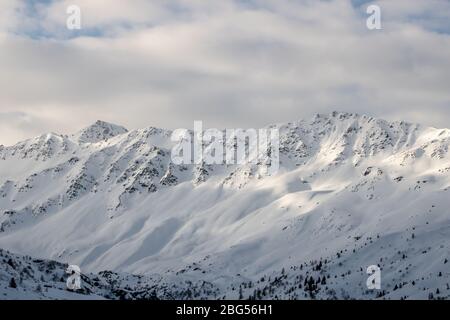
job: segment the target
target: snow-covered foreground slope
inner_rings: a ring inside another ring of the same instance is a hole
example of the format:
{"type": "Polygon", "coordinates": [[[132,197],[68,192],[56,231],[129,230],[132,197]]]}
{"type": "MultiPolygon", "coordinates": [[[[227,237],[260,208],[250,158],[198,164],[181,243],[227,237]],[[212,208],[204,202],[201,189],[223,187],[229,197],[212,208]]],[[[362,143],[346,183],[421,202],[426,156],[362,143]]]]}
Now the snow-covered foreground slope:
{"type": "Polygon", "coordinates": [[[438,298],[449,298],[450,256],[450,157],[448,153],[450,130],[429,128],[403,122],[389,122],[365,116],[337,112],[330,115],[317,115],[312,120],[276,125],[280,130],[280,172],[270,177],[260,175],[258,165],[225,166],[209,165],[176,166],[170,162],[171,131],[153,128],[131,131],[115,125],[99,122],[71,136],[48,134],[8,147],[0,147],[0,247],[20,254],[52,259],[78,265],[86,272],[109,270],[122,273],[145,274],[147,288],[153,286],[159,298],[233,298],[255,296],[259,298],[372,298],[382,295],[386,298],[438,298]],[[368,291],[366,285],[366,267],[378,264],[382,270],[382,291],[368,291]],[[189,293],[183,289],[186,285],[205,289],[189,293]]]}

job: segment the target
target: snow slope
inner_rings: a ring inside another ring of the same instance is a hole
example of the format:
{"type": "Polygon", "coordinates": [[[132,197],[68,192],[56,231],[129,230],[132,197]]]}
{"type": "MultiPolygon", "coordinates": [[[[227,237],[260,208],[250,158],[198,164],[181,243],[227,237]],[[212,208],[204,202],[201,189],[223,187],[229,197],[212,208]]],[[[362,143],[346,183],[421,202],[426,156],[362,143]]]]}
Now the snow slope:
{"type": "Polygon", "coordinates": [[[312,119],[276,125],[280,130],[280,172],[270,177],[261,175],[261,165],[199,165],[177,166],[170,162],[171,131],[151,127],[128,132],[125,128],[100,121],[71,136],[48,134],[7,147],[0,147],[0,247],[25,255],[47,258],[78,265],[87,272],[110,270],[121,273],[145,274],[159,288],[173,287],[177,294],[166,293],[160,297],[224,298],[375,298],[449,298],[450,212],[450,159],[449,154],[450,130],[430,128],[404,122],[389,122],[362,115],[334,112],[329,115],[316,115],[312,119]],[[366,287],[366,267],[378,264],[382,270],[382,291],[368,291],[366,287]],[[180,289],[187,282],[208,283],[209,289],[190,296],[180,289]]]}

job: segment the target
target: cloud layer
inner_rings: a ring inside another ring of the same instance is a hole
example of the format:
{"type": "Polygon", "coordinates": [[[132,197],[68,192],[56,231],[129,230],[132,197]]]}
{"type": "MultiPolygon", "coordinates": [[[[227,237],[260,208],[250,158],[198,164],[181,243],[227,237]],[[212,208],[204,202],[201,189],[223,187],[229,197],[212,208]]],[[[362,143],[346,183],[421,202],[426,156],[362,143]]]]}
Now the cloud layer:
{"type": "Polygon", "coordinates": [[[207,127],[258,127],[271,123],[303,118],[317,112],[336,110],[364,113],[390,119],[405,119],[450,128],[450,2],[443,0],[350,1],[230,0],[213,1],[193,0],[142,0],[126,1],[112,0],[30,1],[2,0],[0,9],[0,143],[9,144],[47,131],[72,132],[98,119],[114,122],[133,128],[149,126],[170,127],[191,127],[195,119],[204,120],[207,127]],[[365,10],[369,3],[377,3],[382,9],[382,30],[368,31],[365,10]],[[66,7],[72,4],[78,4],[82,11],[82,31],[66,30],[66,7]]]}

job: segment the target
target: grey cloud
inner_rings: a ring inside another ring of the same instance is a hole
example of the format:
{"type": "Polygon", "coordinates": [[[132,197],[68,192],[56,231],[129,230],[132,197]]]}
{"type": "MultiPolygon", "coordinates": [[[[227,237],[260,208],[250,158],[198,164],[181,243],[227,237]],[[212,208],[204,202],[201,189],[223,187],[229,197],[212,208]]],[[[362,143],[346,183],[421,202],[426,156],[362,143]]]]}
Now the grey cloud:
{"type": "MultiPolygon", "coordinates": [[[[411,12],[406,10],[403,17],[398,5],[390,10],[391,20],[386,21],[381,31],[368,31],[365,27],[365,16],[348,1],[254,1],[250,3],[225,1],[220,5],[185,0],[174,2],[178,7],[172,15],[166,4],[161,10],[164,21],[154,25],[141,25],[145,17],[130,9],[128,18],[139,27],[103,37],[53,38],[37,39],[9,34],[0,38],[0,112],[21,112],[35,119],[33,130],[11,129],[3,134],[0,143],[11,142],[29,134],[48,131],[71,132],[98,119],[114,122],[133,128],[151,125],[163,127],[191,127],[194,119],[204,120],[207,126],[222,127],[252,127],[307,117],[313,113],[337,110],[365,113],[390,119],[404,119],[432,125],[450,127],[450,93],[447,86],[450,81],[450,36],[407,21],[411,12]]],[[[115,23],[118,13],[105,11],[102,24],[115,23]]],[[[56,22],[47,21],[49,32],[56,22]]],[[[426,7],[429,19],[431,7],[426,7]]]]}
{"type": "Polygon", "coordinates": [[[15,143],[19,140],[23,140],[41,133],[43,127],[50,127],[51,124],[47,123],[41,119],[35,117],[29,114],[22,112],[16,112],[0,112],[0,135],[1,139],[0,142],[7,145],[11,145],[15,143]]]}

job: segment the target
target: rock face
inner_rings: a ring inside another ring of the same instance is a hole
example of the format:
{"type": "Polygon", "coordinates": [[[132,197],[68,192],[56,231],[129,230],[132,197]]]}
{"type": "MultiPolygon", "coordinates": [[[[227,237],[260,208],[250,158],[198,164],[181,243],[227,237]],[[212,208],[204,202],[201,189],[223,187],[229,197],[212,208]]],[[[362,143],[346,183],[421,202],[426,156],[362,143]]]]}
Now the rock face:
{"type": "Polygon", "coordinates": [[[174,165],[171,161],[171,131],[149,127],[128,132],[125,128],[99,121],[74,135],[47,134],[7,147],[0,148],[0,247],[22,254],[52,259],[78,265],[90,272],[105,270],[143,274],[159,281],[160,288],[184,281],[205,282],[208,289],[197,293],[201,297],[225,296],[229,298],[267,297],[318,298],[369,298],[380,296],[387,298],[432,298],[448,297],[450,292],[446,284],[449,280],[448,263],[450,247],[450,159],[449,154],[450,130],[430,128],[404,122],[390,122],[361,115],[335,112],[329,115],[316,115],[312,119],[277,125],[280,131],[280,170],[276,176],[260,175],[261,165],[174,165]],[[366,268],[378,264],[382,270],[382,291],[366,291],[366,268]]]}

